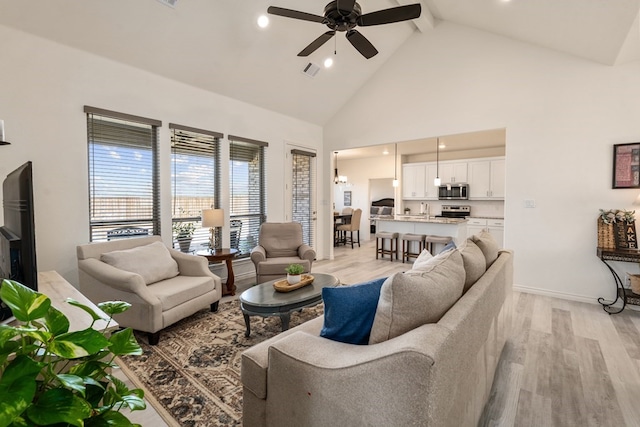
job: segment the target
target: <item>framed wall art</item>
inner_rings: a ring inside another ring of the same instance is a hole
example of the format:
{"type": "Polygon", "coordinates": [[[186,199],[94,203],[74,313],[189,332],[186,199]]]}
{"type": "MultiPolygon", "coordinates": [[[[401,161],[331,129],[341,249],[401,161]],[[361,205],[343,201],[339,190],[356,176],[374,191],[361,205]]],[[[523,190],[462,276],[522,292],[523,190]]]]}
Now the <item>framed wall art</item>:
{"type": "Polygon", "coordinates": [[[352,200],[351,202],[352,192],[350,191],[345,191],[344,194],[344,206],[351,206],[352,200]]]}
{"type": "Polygon", "coordinates": [[[640,188],[640,142],[634,142],[636,143],[616,144],[613,147],[613,178],[612,187],[613,189],[636,188],[640,188]]]}

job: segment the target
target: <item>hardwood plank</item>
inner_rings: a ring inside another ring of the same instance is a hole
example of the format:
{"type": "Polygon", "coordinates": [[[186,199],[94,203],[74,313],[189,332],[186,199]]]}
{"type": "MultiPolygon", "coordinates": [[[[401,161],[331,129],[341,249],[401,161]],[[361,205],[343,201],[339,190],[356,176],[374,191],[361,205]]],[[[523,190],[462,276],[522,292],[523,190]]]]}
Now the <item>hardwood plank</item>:
{"type": "Polygon", "coordinates": [[[611,320],[624,345],[627,352],[632,359],[640,360],[640,332],[631,319],[631,316],[627,313],[621,313],[618,315],[612,316],[611,320]]]}
{"type": "Polygon", "coordinates": [[[514,425],[521,427],[531,427],[550,426],[552,425],[551,414],[551,399],[536,394],[522,388],[519,393],[518,406],[514,425]]]}
{"type": "Polygon", "coordinates": [[[607,369],[598,341],[592,339],[577,337],[576,339],[577,353],[581,367],[580,372],[583,388],[584,398],[586,407],[590,408],[587,415],[587,422],[589,426],[618,425],[623,425],[624,422],[618,402],[616,393],[607,369]]]}

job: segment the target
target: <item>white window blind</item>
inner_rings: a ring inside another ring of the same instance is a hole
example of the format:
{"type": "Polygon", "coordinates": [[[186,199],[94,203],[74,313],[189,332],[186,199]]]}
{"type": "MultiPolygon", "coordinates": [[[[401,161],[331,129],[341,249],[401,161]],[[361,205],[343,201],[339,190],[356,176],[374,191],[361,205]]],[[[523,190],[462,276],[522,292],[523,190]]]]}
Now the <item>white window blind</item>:
{"type": "Polygon", "coordinates": [[[160,234],[158,144],[158,127],[162,125],[160,121],[140,117],[86,106],[88,137],[90,212],[90,241],[101,241],[145,235],[160,234]]]}
{"type": "Polygon", "coordinates": [[[220,133],[193,128],[171,123],[169,127],[171,132],[172,156],[172,214],[174,247],[185,252],[202,250],[208,248],[210,233],[209,229],[202,227],[201,213],[203,209],[219,208],[220,192],[220,139],[224,136],[220,133]],[[188,238],[178,235],[181,229],[193,230],[193,234],[188,238]]]}
{"type": "Polygon", "coordinates": [[[238,257],[248,257],[252,248],[256,246],[258,242],[259,230],[262,223],[266,221],[265,157],[265,149],[268,143],[235,136],[229,134],[230,148],[230,219],[232,247],[236,246],[239,251],[238,257]]]}

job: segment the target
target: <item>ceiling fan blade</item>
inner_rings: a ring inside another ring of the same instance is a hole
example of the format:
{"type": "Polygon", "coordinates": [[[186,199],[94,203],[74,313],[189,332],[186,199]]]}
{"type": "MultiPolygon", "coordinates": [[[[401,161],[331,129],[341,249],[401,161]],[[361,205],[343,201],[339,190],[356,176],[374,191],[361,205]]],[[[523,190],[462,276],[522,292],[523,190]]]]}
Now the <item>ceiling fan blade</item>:
{"type": "Polygon", "coordinates": [[[284,17],[302,20],[313,22],[322,23],[324,22],[325,18],[322,16],[311,14],[294,10],[288,9],[272,6],[270,6],[267,10],[268,13],[284,17]]]}
{"type": "Polygon", "coordinates": [[[347,15],[351,13],[353,11],[356,1],[357,0],[337,0],[337,4],[336,6],[339,11],[347,12],[346,13],[347,15]]]}
{"type": "Polygon", "coordinates": [[[349,30],[346,35],[347,40],[367,59],[369,59],[377,54],[378,52],[374,46],[370,43],[368,39],[356,30],[349,30]]]}
{"type": "Polygon", "coordinates": [[[304,57],[309,55],[320,47],[334,36],[336,32],[334,31],[328,31],[317,38],[301,51],[298,55],[304,57]]]}
{"type": "Polygon", "coordinates": [[[411,4],[382,10],[365,14],[360,16],[357,21],[358,26],[369,26],[393,23],[414,19],[420,17],[421,11],[421,4],[411,4]]]}

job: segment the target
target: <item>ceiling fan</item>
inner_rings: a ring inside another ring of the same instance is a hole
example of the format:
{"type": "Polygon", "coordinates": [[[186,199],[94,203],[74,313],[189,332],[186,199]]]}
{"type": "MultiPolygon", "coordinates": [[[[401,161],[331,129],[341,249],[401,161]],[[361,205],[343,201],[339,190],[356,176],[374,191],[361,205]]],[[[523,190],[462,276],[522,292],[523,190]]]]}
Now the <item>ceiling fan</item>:
{"type": "Polygon", "coordinates": [[[360,5],[354,0],[335,0],[326,5],[324,9],[324,16],[317,15],[274,6],[270,6],[267,11],[270,14],[296,19],[325,24],[330,30],[321,35],[301,51],[298,56],[308,56],[333,37],[337,31],[346,32],[346,38],[364,57],[368,59],[376,55],[378,51],[365,36],[355,29],[356,25],[362,27],[394,23],[418,18],[421,13],[421,4],[414,4],[395,7],[364,14],[362,14],[360,5]]]}

